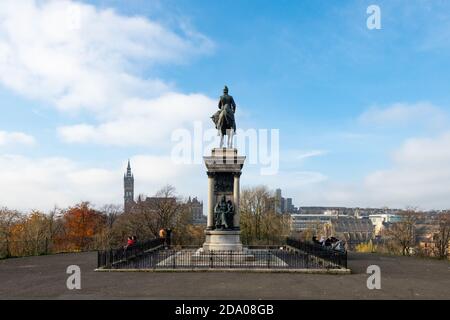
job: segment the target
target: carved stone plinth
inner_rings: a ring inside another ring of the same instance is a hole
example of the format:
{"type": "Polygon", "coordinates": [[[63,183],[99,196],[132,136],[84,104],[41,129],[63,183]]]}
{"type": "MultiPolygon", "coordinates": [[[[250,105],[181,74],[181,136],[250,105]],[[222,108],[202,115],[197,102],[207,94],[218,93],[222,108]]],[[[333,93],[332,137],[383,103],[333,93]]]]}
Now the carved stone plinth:
{"type": "Polygon", "coordinates": [[[231,250],[242,251],[242,245],[240,239],[239,195],[240,191],[240,177],[242,168],[245,160],[245,156],[238,156],[237,149],[227,148],[217,148],[212,149],[211,156],[205,156],[204,159],[207,169],[208,181],[208,201],[206,239],[203,249],[206,251],[213,250],[231,250]],[[226,219],[226,223],[221,223],[226,219]],[[221,221],[217,220],[223,217],[221,221]]]}
{"type": "Polygon", "coordinates": [[[240,230],[206,230],[205,235],[206,233],[206,239],[203,248],[206,251],[214,250],[225,251],[242,251],[243,247],[240,238],[240,230]]]}

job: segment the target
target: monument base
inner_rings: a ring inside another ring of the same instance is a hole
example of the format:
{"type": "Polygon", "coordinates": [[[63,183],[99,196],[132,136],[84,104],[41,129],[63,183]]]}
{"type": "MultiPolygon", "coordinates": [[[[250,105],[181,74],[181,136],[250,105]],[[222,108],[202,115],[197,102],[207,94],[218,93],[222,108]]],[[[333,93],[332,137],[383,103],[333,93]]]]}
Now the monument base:
{"type": "Polygon", "coordinates": [[[225,267],[232,268],[240,266],[241,267],[245,265],[250,262],[255,261],[255,255],[247,248],[243,247],[241,251],[221,251],[211,250],[207,251],[203,248],[199,248],[191,257],[190,261],[198,265],[203,266],[209,266],[213,261],[216,266],[221,266],[225,267]]]}
{"type": "Polygon", "coordinates": [[[204,245],[203,243],[203,248],[204,252],[215,251],[238,251],[242,252],[243,248],[242,244],[240,240],[240,230],[205,230],[206,239],[204,245]]]}

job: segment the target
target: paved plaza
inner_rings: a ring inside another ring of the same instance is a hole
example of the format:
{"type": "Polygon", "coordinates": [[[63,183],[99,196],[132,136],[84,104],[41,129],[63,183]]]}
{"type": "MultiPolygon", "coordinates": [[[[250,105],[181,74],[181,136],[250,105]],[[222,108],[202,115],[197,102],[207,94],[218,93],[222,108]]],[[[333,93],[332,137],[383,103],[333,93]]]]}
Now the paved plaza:
{"type": "Polygon", "coordinates": [[[66,254],[0,260],[0,299],[7,299],[130,299],[450,299],[450,262],[410,257],[398,257],[369,254],[349,254],[349,265],[353,274],[347,275],[268,273],[180,272],[159,273],[145,272],[94,272],[97,257],[95,252],[66,254]],[[66,286],[66,268],[70,265],[79,265],[82,273],[81,282],[82,290],[68,290],[66,286]],[[381,290],[368,290],[366,284],[367,277],[366,270],[368,265],[379,265],[382,273],[381,290]]]}

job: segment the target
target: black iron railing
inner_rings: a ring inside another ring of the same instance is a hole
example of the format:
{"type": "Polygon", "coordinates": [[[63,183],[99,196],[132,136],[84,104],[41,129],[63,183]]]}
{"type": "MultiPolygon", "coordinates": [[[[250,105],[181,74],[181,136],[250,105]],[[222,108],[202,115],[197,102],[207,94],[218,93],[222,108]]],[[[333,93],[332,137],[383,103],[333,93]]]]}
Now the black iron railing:
{"type": "Polygon", "coordinates": [[[287,237],[286,242],[287,246],[294,249],[316,258],[327,261],[340,267],[347,268],[347,251],[342,251],[333,249],[330,247],[323,246],[319,244],[315,244],[310,242],[304,242],[296,239],[288,238],[287,237]]]}
{"type": "Polygon", "coordinates": [[[274,269],[281,270],[310,269],[339,269],[342,267],[334,261],[327,259],[322,259],[304,252],[297,250],[288,250],[288,247],[284,246],[275,249],[254,249],[240,252],[232,251],[221,251],[201,252],[196,248],[163,249],[159,250],[149,251],[135,259],[124,259],[111,265],[111,269],[142,269],[165,270],[197,270],[220,269],[250,269],[270,270],[274,269]]]}
{"type": "Polygon", "coordinates": [[[172,270],[179,269],[183,270],[208,269],[310,269],[336,269],[347,268],[347,253],[331,249],[310,243],[288,238],[285,245],[279,246],[256,246],[250,247],[243,251],[215,251],[205,252],[196,247],[190,246],[168,247],[164,245],[164,239],[156,239],[144,242],[128,248],[102,251],[98,251],[98,268],[111,269],[137,269],[172,270]]]}
{"type": "Polygon", "coordinates": [[[148,252],[152,250],[156,250],[164,245],[164,238],[158,238],[150,240],[143,242],[139,242],[134,245],[122,248],[98,251],[98,257],[97,268],[114,268],[114,265],[126,261],[134,260],[148,252]]]}

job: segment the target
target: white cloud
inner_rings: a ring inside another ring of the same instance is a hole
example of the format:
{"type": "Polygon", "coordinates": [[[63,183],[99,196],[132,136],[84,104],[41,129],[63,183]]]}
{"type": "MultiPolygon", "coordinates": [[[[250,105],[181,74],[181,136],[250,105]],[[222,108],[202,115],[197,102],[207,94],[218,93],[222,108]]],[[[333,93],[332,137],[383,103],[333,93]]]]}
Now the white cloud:
{"type": "Polygon", "coordinates": [[[93,116],[88,122],[62,126],[58,131],[65,142],[90,142],[123,145],[125,140],[130,144],[151,144],[181,125],[178,115],[187,122],[203,118],[213,109],[212,100],[200,94],[178,94],[172,85],[158,78],[156,74],[152,76],[142,76],[152,74],[153,66],[169,63],[184,63],[193,56],[210,52],[214,46],[209,39],[184,25],[176,32],[163,25],[143,17],[122,16],[111,9],[98,9],[91,5],[66,0],[50,1],[10,1],[0,2],[0,81],[4,86],[30,98],[48,101],[61,111],[74,113],[83,109],[93,116]]]}
{"type": "Polygon", "coordinates": [[[395,162],[399,164],[404,164],[408,167],[413,167],[418,169],[428,165],[432,165],[437,167],[450,166],[450,132],[442,134],[436,138],[416,138],[408,139],[398,151],[394,155],[395,162]]]}
{"type": "MultiPolygon", "coordinates": [[[[296,205],[381,207],[386,206],[400,208],[411,206],[427,209],[437,209],[450,208],[450,132],[434,138],[419,138],[407,140],[393,155],[393,162],[389,168],[372,172],[360,181],[336,181],[319,172],[309,171],[281,171],[275,176],[260,176],[257,166],[245,166],[241,180],[242,186],[264,184],[273,189],[281,187],[285,196],[292,197],[296,205]]],[[[49,209],[55,204],[67,206],[83,200],[90,201],[97,205],[108,203],[121,203],[123,195],[123,175],[126,165],[126,161],[112,168],[86,167],[65,158],[41,158],[36,159],[13,155],[0,155],[0,187],[2,191],[0,206],[5,205],[14,208],[27,209],[32,208],[49,209]]],[[[207,182],[204,165],[185,165],[173,163],[169,156],[137,155],[131,157],[132,170],[135,176],[135,194],[153,195],[162,185],[173,184],[182,196],[197,196],[201,199],[206,199],[207,182]]]]}
{"type": "Polygon", "coordinates": [[[40,209],[50,209],[53,205],[66,206],[82,200],[93,200],[101,202],[111,199],[112,193],[111,185],[121,183],[119,173],[115,174],[107,170],[98,168],[84,169],[72,161],[65,158],[29,158],[17,155],[0,155],[0,188],[2,192],[0,206],[7,206],[12,208],[25,209],[35,208],[40,209]]]}
{"type": "MultiPolygon", "coordinates": [[[[46,102],[62,112],[83,116],[83,121],[75,121],[71,124],[62,124],[57,130],[59,135],[64,141],[72,143],[92,143],[125,146],[134,145],[158,145],[170,142],[170,132],[198,120],[209,121],[210,114],[215,111],[215,101],[199,93],[181,93],[170,83],[160,78],[155,72],[157,65],[186,63],[194,56],[211,52],[214,46],[209,39],[184,24],[180,25],[177,32],[166,25],[141,17],[123,16],[110,9],[98,9],[94,6],[73,1],[55,0],[0,1],[0,82],[4,87],[29,98],[46,102]]],[[[0,155],[0,204],[23,209],[35,208],[48,209],[54,205],[67,206],[85,200],[98,204],[109,203],[121,203],[123,198],[123,173],[125,164],[119,168],[106,168],[82,165],[66,158],[32,158],[16,155],[0,155]]],[[[178,166],[172,163],[168,157],[139,155],[131,158],[133,171],[136,175],[136,193],[152,194],[165,183],[173,183],[181,194],[197,193],[193,185],[202,190],[202,181],[206,184],[201,166],[197,165],[198,171],[191,166],[178,166]]],[[[12,141],[11,137],[26,143],[26,137],[8,134],[3,140],[12,141]]]]}
{"type": "MultiPolygon", "coordinates": [[[[123,175],[126,169],[126,160],[119,165],[108,168],[83,165],[66,158],[51,157],[45,158],[31,158],[18,155],[0,155],[0,189],[2,193],[0,199],[0,206],[6,206],[23,210],[35,209],[48,210],[55,205],[62,207],[70,206],[81,201],[89,201],[97,206],[110,203],[122,204],[123,198],[123,175]]],[[[179,195],[183,197],[196,196],[201,200],[206,200],[207,194],[207,179],[204,164],[187,165],[174,163],[169,156],[160,156],[144,154],[140,154],[130,157],[131,165],[135,180],[135,198],[140,194],[153,195],[164,185],[169,184],[175,186],[179,195]]],[[[301,187],[312,189],[319,183],[327,179],[322,173],[306,171],[290,172],[282,172],[274,176],[260,176],[258,166],[249,166],[243,171],[242,180],[242,186],[265,184],[272,188],[282,187],[287,195],[301,187]]]]}
{"type": "Polygon", "coordinates": [[[405,141],[393,155],[390,168],[377,170],[367,175],[362,181],[346,182],[328,180],[314,186],[297,190],[297,195],[309,205],[316,205],[378,207],[386,206],[395,208],[418,207],[422,209],[450,209],[450,131],[434,138],[416,138],[405,141]]]}
{"type": "Polygon", "coordinates": [[[380,170],[367,176],[365,182],[365,186],[369,193],[375,197],[391,204],[415,206],[430,208],[450,208],[450,131],[436,138],[419,138],[407,140],[399,150],[394,154],[394,164],[392,168],[387,170],[380,170]]]}
{"type": "Polygon", "coordinates": [[[82,124],[60,127],[58,131],[60,135],[66,142],[77,143],[91,142],[100,144],[125,146],[130,145],[154,145],[167,142],[164,138],[169,136],[173,130],[189,124],[191,127],[194,120],[201,120],[205,121],[213,111],[214,101],[200,94],[190,94],[190,95],[174,93],[170,93],[153,100],[144,100],[136,99],[127,101],[123,106],[120,116],[97,125],[82,124]]]}
{"type": "MultiPolygon", "coordinates": [[[[321,172],[302,170],[303,171],[295,170],[281,170],[275,175],[261,175],[260,170],[258,165],[251,165],[245,166],[244,164],[243,172],[241,178],[241,182],[243,186],[265,185],[274,190],[279,187],[288,194],[296,193],[300,190],[307,189],[315,190],[319,184],[328,181],[328,177],[321,172]]],[[[298,199],[304,199],[303,194],[298,199]]]]}
{"type": "Polygon", "coordinates": [[[437,126],[444,124],[447,116],[441,109],[428,102],[420,102],[415,104],[397,103],[393,104],[385,108],[373,107],[362,114],[359,118],[360,123],[365,125],[388,126],[399,126],[410,125],[419,123],[437,126]]]}
{"type": "Polygon", "coordinates": [[[311,149],[313,150],[307,150],[287,149],[289,150],[285,150],[281,151],[280,156],[280,160],[284,163],[292,163],[299,164],[311,158],[318,157],[328,154],[328,150],[311,149]]]}
{"type": "Polygon", "coordinates": [[[323,155],[327,153],[327,151],[321,150],[313,150],[305,152],[304,152],[300,154],[296,157],[298,160],[302,160],[308,158],[315,157],[323,155]]]}
{"type": "MultiPolygon", "coordinates": [[[[30,158],[18,155],[0,155],[0,188],[2,192],[0,198],[0,207],[4,206],[24,210],[35,209],[48,210],[55,205],[62,207],[70,206],[81,201],[89,201],[98,206],[109,203],[122,204],[123,198],[123,176],[126,166],[125,161],[118,167],[108,169],[97,167],[87,167],[66,158],[57,157],[39,158],[30,158]]],[[[184,165],[177,165],[170,161],[170,157],[164,157],[149,155],[137,155],[131,158],[132,169],[135,176],[135,192],[136,196],[141,193],[152,195],[161,187],[169,183],[174,185],[182,195],[197,195],[198,189],[206,189],[206,178],[201,174],[202,170],[201,166],[192,167],[184,165]],[[201,181],[203,177],[203,186],[201,181]]]]}
{"type": "Polygon", "coordinates": [[[207,185],[207,179],[204,166],[192,164],[191,165],[181,164],[175,164],[169,156],[137,155],[131,158],[131,165],[135,180],[135,198],[140,194],[149,196],[153,195],[162,187],[167,184],[174,186],[179,196],[186,197],[190,195],[199,197],[199,199],[206,199],[207,185]]]}
{"type": "Polygon", "coordinates": [[[36,141],[34,137],[30,135],[26,134],[22,132],[12,132],[0,131],[0,146],[11,145],[15,145],[19,144],[26,145],[34,145],[36,141]]]}
{"type": "Polygon", "coordinates": [[[139,180],[154,184],[163,183],[167,183],[166,181],[173,181],[177,179],[177,177],[181,175],[185,168],[185,166],[183,165],[174,164],[171,160],[170,156],[139,155],[137,155],[131,158],[131,163],[133,172],[139,180]]]}

